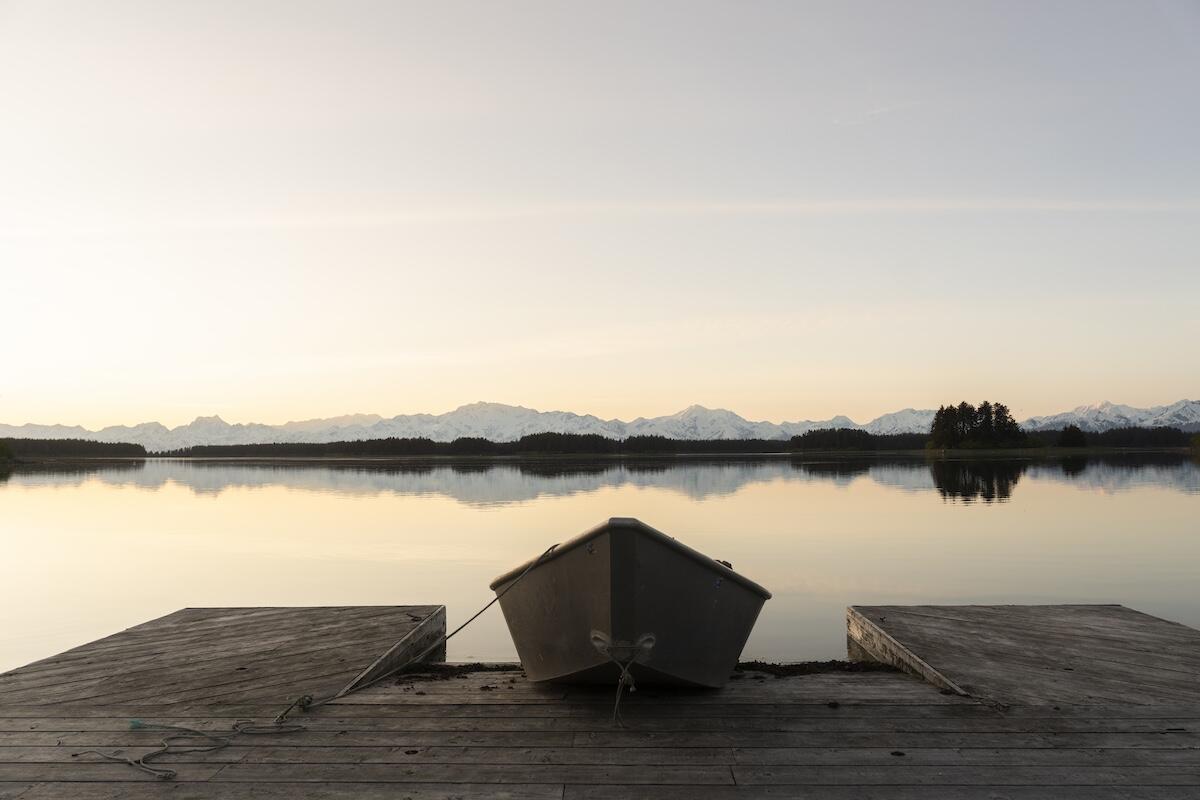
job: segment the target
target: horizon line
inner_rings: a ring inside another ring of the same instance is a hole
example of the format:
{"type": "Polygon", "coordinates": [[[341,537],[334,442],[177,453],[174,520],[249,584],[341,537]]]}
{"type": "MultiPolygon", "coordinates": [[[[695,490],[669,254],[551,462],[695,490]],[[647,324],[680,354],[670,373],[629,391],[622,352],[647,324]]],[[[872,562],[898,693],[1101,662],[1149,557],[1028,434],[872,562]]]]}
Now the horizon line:
{"type": "MultiPolygon", "coordinates": [[[[824,420],[809,419],[757,420],[744,417],[738,412],[722,407],[709,407],[695,402],[676,412],[651,416],[640,415],[629,420],[616,417],[605,418],[593,413],[584,413],[559,409],[544,410],[518,404],[481,400],[458,404],[449,410],[437,413],[429,412],[401,413],[387,416],[372,412],[351,412],[323,417],[312,417],[304,419],[292,419],[279,423],[254,421],[242,422],[228,422],[220,414],[198,415],[189,421],[172,426],[156,420],[144,420],[133,424],[119,423],[90,428],[78,423],[44,422],[0,423],[7,427],[55,427],[78,428],[88,432],[98,432],[111,428],[132,428],[141,425],[158,424],[171,431],[205,420],[217,420],[229,426],[245,426],[258,425],[275,428],[291,425],[324,421],[345,417],[377,417],[376,422],[392,420],[403,417],[429,416],[441,417],[472,406],[497,406],[543,414],[568,414],[578,417],[592,417],[603,422],[630,424],[639,420],[655,420],[679,415],[693,409],[733,414],[748,423],[782,425],[832,421],[842,417],[855,425],[866,425],[884,417],[909,411],[918,412],[935,412],[937,408],[917,408],[909,406],[875,415],[862,424],[845,414],[836,414],[824,420]]],[[[1025,421],[1108,405],[1121,406],[1141,410],[1164,408],[1181,403],[1199,402],[1185,397],[1175,401],[1142,407],[1107,400],[1077,405],[1063,411],[1025,416],[1025,421]]]]}

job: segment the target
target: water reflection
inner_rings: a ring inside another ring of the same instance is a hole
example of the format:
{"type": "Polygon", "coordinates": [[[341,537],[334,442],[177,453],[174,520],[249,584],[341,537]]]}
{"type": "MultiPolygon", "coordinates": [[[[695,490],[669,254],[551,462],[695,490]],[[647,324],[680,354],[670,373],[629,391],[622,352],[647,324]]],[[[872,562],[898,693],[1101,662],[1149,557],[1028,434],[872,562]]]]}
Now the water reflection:
{"type": "Polygon", "coordinates": [[[469,461],[417,461],[379,464],[349,463],[239,463],[158,459],[126,463],[20,466],[10,473],[0,472],[0,483],[11,481],[27,486],[77,486],[89,481],[154,491],[169,485],[180,485],[199,495],[218,495],[228,490],[280,486],[295,490],[350,495],[444,496],[470,506],[519,504],[545,497],[564,497],[622,487],[671,490],[697,501],[735,494],[750,485],[774,482],[828,483],[844,487],[861,480],[908,492],[936,491],[946,502],[1009,502],[1022,479],[1062,482],[1083,489],[1117,492],[1148,484],[1190,493],[1200,493],[1200,466],[1185,454],[1162,453],[1135,455],[1077,456],[1054,459],[933,459],[909,457],[800,459],[792,458],[708,459],[469,461]]]}
{"type": "MultiPolygon", "coordinates": [[[[827,480],[840,485],[846,485],[859,476],[869,475],[873,466],[878,465],[869,461],[858,459],[839,459],[825,462],[815,462],[793,461],[792,466],[813,480],[827,480]]],[[[904,472],[911,472],[914,465],[910,464],[903,464],[904,472]]],[[[900,485],[907,485],[908,481],[901,481],[900,485]]]]}
{"type": "Polygon", "coordinates": [[[938,491],[943,498],[968,502],[979,500],[989,503],[995,501],[1003,502],[1011,498],[1013,489],[1028,467],[1028,462],[1002,461],[951,461],[939,460],[931,463],[929,468],[938,491]]]}
{"type": "MultiPolygon", "coordinates": [[[[1195,535],[1200,466],[1183,456],[938,461],[920,457],[479,461],[306,464],[151,460],[144,463],[18,468],[0,486],[0,671],[187,606],[445,603],[453,626],[490,600],[490,579],[608,516],[637,516],[708,554],[728,560],[774,593],[748,643],[747,656],[772,660],[827,659],[844,654],[844,607],[853,603],[1118,602],[1188,624],[1200,624],[1200,538],[1195,535]]],[[[504,660],[514,656],[501,616],[490,612],[452,641],[454,659],[504,660]]]]}

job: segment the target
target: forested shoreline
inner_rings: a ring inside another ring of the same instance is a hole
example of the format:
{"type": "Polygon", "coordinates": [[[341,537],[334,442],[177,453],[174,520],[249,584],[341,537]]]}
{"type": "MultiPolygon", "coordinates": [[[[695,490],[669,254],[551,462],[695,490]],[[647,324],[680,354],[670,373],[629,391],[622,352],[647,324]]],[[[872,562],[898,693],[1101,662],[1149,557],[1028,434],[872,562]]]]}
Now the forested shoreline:
{"type": "Polygon", "coordinates": [[[140,444],[117,442],[104,442],[82,439],[46,439],[0,438],[0,461],[10,460],[60,458],[144,458],[148,456],[147,450],[140,444]]]}
{"type": "Polygon", "coordinates": [[[786,440],[685,440],[654,436],[631,437],[621,441],[597,435],[538,433],[505,443],[481,438],[461,438],[446,443],[422,438],[394,438],[317,443],[272,443],[229,445],[203,445],[163,452],[148,452],[140,444],[99,442],[79,439],[0,439],[0,461],[82,458],[260,458],[299,459],[441,457],[515,457],[549,455],[603,456],[704,455],[755,455],[800,453],[932,451],[1043,450],[1181,448],[1191,446],[1194,436],[1175,428],[1122,428],[1101,432],[1041,431],[1012,434],[1011,428],[991,443],[963,437],[948,444],[933,434],[873,434],[859,429],[816,429],[786,440]]]}

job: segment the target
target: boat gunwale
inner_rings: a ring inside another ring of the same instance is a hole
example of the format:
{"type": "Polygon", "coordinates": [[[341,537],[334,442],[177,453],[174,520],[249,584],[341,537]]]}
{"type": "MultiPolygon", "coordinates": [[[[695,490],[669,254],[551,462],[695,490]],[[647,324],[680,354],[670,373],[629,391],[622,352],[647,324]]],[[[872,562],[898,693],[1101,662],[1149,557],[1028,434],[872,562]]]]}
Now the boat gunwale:
{"type": "Polygon", "coordinates": [[[674,538],[632,517],[613,517],[586,531],[557,545],[551,552],[528,560],[494,579],[488,586],[493,591],[516,578],[539,562],[546,563],[571,550],[609,531],[616,529],[634,530],[652,538],[711,569],[722,577],[727,578],[762,596],[765,602],[773,597],[769,590],[712,558],[680,542],[674,538]]]}

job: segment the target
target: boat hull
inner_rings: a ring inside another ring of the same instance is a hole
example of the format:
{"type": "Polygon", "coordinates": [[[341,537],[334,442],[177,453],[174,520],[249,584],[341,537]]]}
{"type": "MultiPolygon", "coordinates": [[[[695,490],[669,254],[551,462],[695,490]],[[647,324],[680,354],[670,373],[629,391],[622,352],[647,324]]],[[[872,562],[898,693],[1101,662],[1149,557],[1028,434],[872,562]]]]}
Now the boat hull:
{"type": "Polygon", "coordinates": [[[615,643],[631,643],[648,634],[654,637],[654,646],[640,655],[631,671],[636,681],[716,688],[727,682],[769,592],[742,576],[634,519],[616,518],[564,544],[537,563],[522,565],[492,583],[529,680],[589,683],[614,681],[620,672],[616,664],[593,645],[593,635],[599,634],[615,643]]]}

